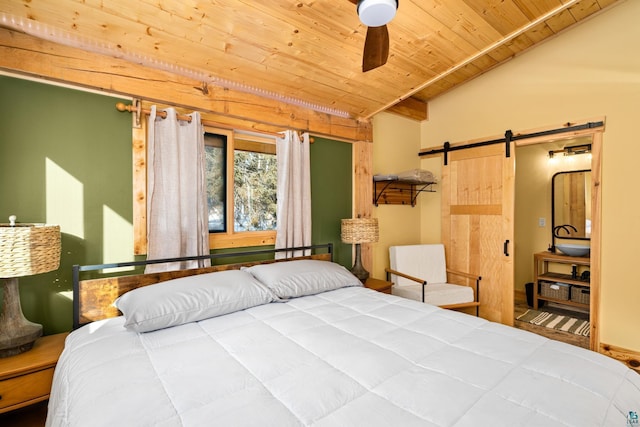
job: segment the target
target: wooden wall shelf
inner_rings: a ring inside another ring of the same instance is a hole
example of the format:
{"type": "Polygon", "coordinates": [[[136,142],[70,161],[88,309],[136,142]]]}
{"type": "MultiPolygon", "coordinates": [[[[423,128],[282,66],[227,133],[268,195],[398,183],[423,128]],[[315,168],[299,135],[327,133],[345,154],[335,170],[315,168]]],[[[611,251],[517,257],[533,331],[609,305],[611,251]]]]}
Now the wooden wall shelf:
{"type": "Polygon", "coordinates": [[[436,182],[426,182],[409,180],[389,179],[377,179],[374,176],[373,185],[373,202],[375,206],[382,204],[398,204],[415,206],[416,200],[418,195],[423,192],[436,192],[433,188],[436,182]]]}

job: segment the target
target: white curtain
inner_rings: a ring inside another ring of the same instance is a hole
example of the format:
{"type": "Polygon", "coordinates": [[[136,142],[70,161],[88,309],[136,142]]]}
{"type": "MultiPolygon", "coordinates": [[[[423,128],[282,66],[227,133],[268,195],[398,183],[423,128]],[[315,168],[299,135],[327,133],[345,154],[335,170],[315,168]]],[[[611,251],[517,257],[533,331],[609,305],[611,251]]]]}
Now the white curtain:
{"type": "MultiPolygon", "coordinates": [[[[167,117],[163,119],[156,114],[156,106],[152,106],[149,118],[148,134],[147,201],[147,234],[148,244],[147,259],[151,260],[156,259],[203,255],[209,254],[209,250],[205,169],[204,132],[198,111],[190,114],[191,122],[178,120],[176,111],[172,108],[166,109],[167,117]]],[[[145,272],[167,271],[209,265],[208,259],[206,263],[194,261],[177,263],[148,265],[145,272]]]]}
{"type": "MultiPolygon", "coordinates": [[[[283,137],[276,139],[276,151],[278,175],[277,184],[277,220],[276,249],[306,246],[311,245],[311,196],[310,173],[309,136],[306,132],[301,137],[298,132],[289,130],[282,133],[283,137]]],[[[282,252],[277,255],[278,259],[286,256],[287,252],[282,252]]],[[[294,256],[303,255],[300,251],[296,253],[287,253],[294,256]]]]}

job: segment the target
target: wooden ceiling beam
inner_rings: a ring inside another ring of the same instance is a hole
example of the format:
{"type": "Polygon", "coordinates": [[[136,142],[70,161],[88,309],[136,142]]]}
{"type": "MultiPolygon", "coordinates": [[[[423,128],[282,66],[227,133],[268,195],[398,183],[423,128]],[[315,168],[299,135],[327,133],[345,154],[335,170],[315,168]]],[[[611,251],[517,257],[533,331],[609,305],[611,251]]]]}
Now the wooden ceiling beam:
{"type": "Polygon", "coordinates": [[[236,123],[241,124],[243,128],[250,126],[257,131],[279,132],[288,129],[306,131],[319,136],[332,137],[345,141],[372,141],[373,135],[371,121],[363,119],[345,118],[324,113],[247,93],[211,85],[172,73],[147,67],[120,59],[93,53],[43,40],[22,33],[0,28],[0,69],[87,88],[101,90],[115,94],[144,99],[215,114],[231,126],[236,123]]]}
{"type": "Polygon", "coordinates": [[[418,121],[423,121],[428,119],[428,103],[413,97],[409,97],[388,108],[386,111],[392,113],[411,119],[418,121]]]}

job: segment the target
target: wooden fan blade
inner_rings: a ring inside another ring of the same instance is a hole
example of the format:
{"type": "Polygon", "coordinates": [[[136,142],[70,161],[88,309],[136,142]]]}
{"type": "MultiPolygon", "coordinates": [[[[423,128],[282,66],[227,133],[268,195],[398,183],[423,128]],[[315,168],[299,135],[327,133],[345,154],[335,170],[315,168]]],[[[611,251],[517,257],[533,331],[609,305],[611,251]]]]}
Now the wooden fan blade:
{"type": "Polygon", "coordinates": [[[384,65],[387,61],[389,53],[389,35],[386,25],[378,27],[368,27],[365,42],[362,69],[364,73],[368,71],[384,65]]]}

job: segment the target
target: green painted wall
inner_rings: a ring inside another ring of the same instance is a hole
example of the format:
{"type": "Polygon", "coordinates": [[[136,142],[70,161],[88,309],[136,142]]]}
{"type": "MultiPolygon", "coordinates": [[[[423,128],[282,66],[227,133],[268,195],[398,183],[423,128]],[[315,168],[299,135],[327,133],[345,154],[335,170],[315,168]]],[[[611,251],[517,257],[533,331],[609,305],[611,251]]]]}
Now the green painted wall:
{"type": "MultiPolygon", "coordinates": [[[[60,269],[53,272],[19,279],[23,312],[28,319],[43,324],[45,335],[69,330],[72,326],[71,269],[72,264],[97,264],[133,260],[132,221],[132,179],[131,116],[117,111],[114,104],[121,99],[0,75],[0,222],[6,223],[10,214],[17,214],[19,222],[44,222],[62,225],[62,256],[60,269]]],[[[351,247],[340,242],[340,219],[351,217],[351,145],[318,138],[311,148],[312,176],[313,243],[334,242],[336,262],[351,267],[351,247]]]]}
{"type": "Polygon", "coordinates": [[[342,243],[340,239],[340,219],[352,217],[352,144],[315,137],[315,141],[310,147],[311,167],[312,220],[312,241],[316,244],[332,242],[334,246],[334,260],[348,268],[352,267],[352,245],[342,243]]]}
{"type": "Polygon", "coordinates": [[[0,76],[0,180],[3,189],[0,198],[0,222],[8,223],[8,215],[16,214],[19,222],[31,222],[60,224],[62,232],[62,256],[60,269],[54,272],[19,279],[23,312],[27,318],[44,326],[44,335],[69,330],[72,324],[71,279],[72,264],[101,263],[106,256],[131,247],[131,236],[116,232],[132,222],[131,117],[115,110],[116,98],[18,79],[0,76]]]}

